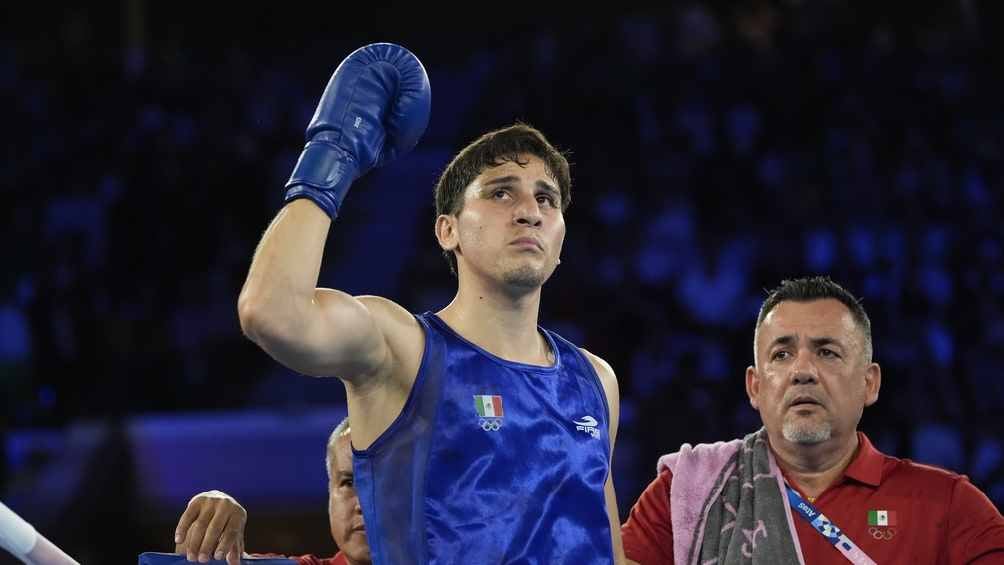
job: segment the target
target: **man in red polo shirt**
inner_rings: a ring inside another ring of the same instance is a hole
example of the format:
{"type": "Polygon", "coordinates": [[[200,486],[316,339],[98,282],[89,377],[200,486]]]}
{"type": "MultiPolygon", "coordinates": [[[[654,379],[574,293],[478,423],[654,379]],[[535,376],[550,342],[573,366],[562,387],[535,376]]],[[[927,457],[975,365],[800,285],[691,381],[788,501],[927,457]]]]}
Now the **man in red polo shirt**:
{"type": "MultiPolygon", "coordinates": [[[[329,503],[328,510],[331,534],[340,551],[332,558],[320,558],[313,555],[290,557],[302,565],[371,565],[370,551],[358,498],[355,490],[349,422],[346,417],[332,432],[327,445],[326,466],[329,478],[329,503]]],[[[186,554],[188,561],[206,562],[211,558],[220,559],[227,558],[228,564],[238,565],[244,553],[244,529],[247,517],[246,510],[234,499],[221,491],[211,491],[194,496],[180,519],[175,533],[176,553],[186,554]]],[[[252,554],[251,557],[283,557],[278,554],[252,554]]]]}
{"type": "Polygon", "coordinates": [[[628,560],[644,565],[680,563],[797,563],[822,564],[869,563],[1004,564],[1004,519],[988,498],[960,474],[881,454],[857,428],[863,409],[877,400],[881,383],[880,366],[872,361],[870,322],[863,308],[850,293],[824,276],[782,282],[765,300],[758,318],[754,338],[755,365],[746,369],[746,388],[751,404],[760,414],[764,428],[739,441],[690,446],[659,459],[658,474],[633,507],[621,535],[628,560]]]}

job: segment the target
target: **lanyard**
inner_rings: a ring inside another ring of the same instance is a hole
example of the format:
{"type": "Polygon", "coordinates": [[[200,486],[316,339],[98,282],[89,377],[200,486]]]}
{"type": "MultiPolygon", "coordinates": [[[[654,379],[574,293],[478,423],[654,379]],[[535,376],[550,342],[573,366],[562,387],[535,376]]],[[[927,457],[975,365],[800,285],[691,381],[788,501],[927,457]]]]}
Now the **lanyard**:
{"type": "Polygon", "coordinates": [[[787,496],[790,506],[832,545],[838,550],[852,563],[856,565],[876,565],[874,561],[862,550],[838,527],[812,505],[801,497],[794,489],[786,484],[787,496]]]}

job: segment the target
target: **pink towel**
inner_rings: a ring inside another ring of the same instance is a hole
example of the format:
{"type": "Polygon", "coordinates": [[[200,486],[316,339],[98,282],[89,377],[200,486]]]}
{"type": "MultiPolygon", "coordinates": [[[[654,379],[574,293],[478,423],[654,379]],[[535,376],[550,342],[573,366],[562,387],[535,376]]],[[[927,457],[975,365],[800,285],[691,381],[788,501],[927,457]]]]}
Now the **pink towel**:
{"type": "Polygon", "coordinates": [[[668,468],[673,474],[670,494],[675,562],[679,564],[698,565],[716,561],[724,565],[748,551],[752,554],[754,563],[804,563],[790,508],[786,502],[782,475],[767,444],[765,431],[761,430],[742,439],[694,446],[685,443],[678,452],[662,456],[657,463],[657,474],[668,468]],[[709,514],[713,511],[716,518],[709,529],[709,514]],[[725,486],[731,486],[724,497],[725,486]],[[757,488],[762,491],[751,496],[757,488]]]}

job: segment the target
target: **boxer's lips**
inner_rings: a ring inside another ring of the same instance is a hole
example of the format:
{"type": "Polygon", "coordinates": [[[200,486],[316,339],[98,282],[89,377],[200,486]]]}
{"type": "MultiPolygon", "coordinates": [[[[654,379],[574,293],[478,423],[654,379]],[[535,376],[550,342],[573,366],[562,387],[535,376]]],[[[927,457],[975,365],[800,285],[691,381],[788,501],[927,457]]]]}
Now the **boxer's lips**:
{"type": "Polygon", "coordinates": [[[522,248],[535,249],[543,252],[543,247],[541,243],[536,239],[531,237],[521,237],[517,238],[510,242],[510,245],[522,248]]]}

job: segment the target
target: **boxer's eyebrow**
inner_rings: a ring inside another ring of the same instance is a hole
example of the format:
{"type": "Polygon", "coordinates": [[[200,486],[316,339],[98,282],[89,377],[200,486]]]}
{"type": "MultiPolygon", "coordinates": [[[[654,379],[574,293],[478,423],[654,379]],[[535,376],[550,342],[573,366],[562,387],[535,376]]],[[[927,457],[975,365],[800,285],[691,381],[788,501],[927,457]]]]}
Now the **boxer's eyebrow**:
{"type": "Polygon", "coordinates": [[[509,184],[514,184],[520,182],[520,177],[513,175],[509,175],[497,178],[484,182],[482,186],[489,186],[509,184]]]}
{"type": "Polygon", "coordinates": [[[556,199],[559,203],[561,199],[561,194],[559,190],[549,183],[541,180],[537,180],[535,184],[538,189],[549,193],[556,199]]]}
{"type": "MultiPolygon", "coordinates": [[[[517,184],[521,181],[520,177],[513,175],[508,175],[487,181],[482,184],[482,188],[486,188],[500,185],[517,184]]],[[[560,201],[560,191],[551,184],[542,180],[536,180],[535,185],[538,190],[542,190],[551,194],[560,201]]]]}

